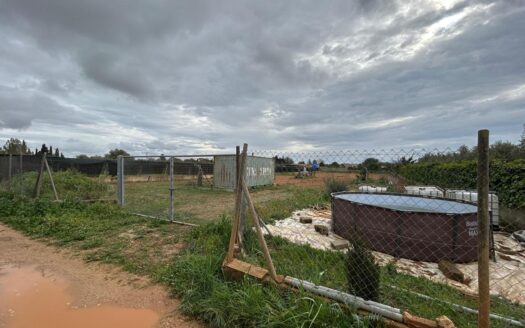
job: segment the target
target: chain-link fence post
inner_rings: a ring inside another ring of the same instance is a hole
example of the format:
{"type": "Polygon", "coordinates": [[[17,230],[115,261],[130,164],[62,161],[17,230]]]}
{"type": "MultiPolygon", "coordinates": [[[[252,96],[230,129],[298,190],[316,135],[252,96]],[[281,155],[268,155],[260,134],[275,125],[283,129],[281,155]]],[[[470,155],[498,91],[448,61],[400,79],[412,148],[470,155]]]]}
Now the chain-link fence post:
{"type": "Polygon", "coordinates": [[[12,162],[13,158],[12,154],[9,154],[8,171],[8,180],[9,190],[13,189],[12,188],[12,162]]]}
{"type": "Polygon", "coordinates": [[[125,205],[124,204],[124,157],[120,154],[117,158],[117,194],[118,204],[121,206],[125,205]]]}
{"type": "Polygon", "coordinates": [[[169,165],[169,188],[170,196],[169,213],[169,217],[171,222],[173,222],[174,218],[174,158],[170,156],[169,165]]]}
{"type": "Polygon", "coordinates": [[[478,201],[478,230],[479,235],[478,266],[479,302],[478,327],[482,328],[486,328],[490,326],[490,297],[489,274],[489,232],[490,228],[489,223],[488,201],[489,181],[489,130],[480,130],[478,133],[478,148],[477,179],[478,201]]]}
{"type": "MultiPolygon", "coordinates": [[[[22,175],[23,171],[23,159],[22,152],[20,152],[19,157],[19,175],[22,175]]],[[[21,178],[18,180],[20,181],[19,186],[20,184],[20,194],[22,197],[23,193],[23,179],[21,178]]]]}

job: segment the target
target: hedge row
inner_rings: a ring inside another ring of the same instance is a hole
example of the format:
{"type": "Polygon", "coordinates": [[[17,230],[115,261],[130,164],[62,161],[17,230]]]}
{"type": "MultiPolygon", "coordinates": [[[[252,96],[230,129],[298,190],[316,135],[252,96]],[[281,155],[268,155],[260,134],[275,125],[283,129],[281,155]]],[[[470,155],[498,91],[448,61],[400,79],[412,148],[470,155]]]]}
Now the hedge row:
{"type": "MultiPolygon", "coordinates": [[[[418,163],[405,165],[400,167],[399,174],[407,179],[412,183],[416,183],[440,186],[444,188],[467,189],[476,189],[477,169],[476,161],[456,161],[458,162],[438,163],[418,163]]],[[[496,161],[492,161],[490,165],[490,189],[498,194],[501,204],[510,208],[525,208],[525,160],[516,160],[510,162],[496,161]]]]}

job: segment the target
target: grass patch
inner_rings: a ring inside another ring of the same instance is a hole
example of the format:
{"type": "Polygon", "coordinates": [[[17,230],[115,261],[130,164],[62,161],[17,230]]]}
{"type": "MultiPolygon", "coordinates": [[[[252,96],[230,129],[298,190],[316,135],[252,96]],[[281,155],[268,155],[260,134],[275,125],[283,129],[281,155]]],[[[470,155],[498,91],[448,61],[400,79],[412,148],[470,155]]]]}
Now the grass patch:
{"type": "Polygon", "coordinates": [[[193,230],[188,238],[188,246],[184,252],[171,266],[166,280],[175,294],[182,298],[182,307],[185,312],[198,317],[205,321],[212,327],[332,327],[369,326],[374,318],[359,318],[352,312],[333,302],[329,302],[305,293],[293,293],[281,290],[271,286],[264,286],[248,278],[240,283],[233,283],[224,281],[220,268],[227,248],[231,226],[228,219],[223,218],[217,221],[193,230]]]}
{"type": "MultiPolygon", "coordinates": [[[[90,178],[74,170],[53,172],[53,178],[59,199],[98,199],[107,198],[114,195],[110,193],[110,186],[93,178],[90,178]]],[[[6,190],[10,189],[14,192],[23,197],[32,198],[38,174],[39,173],[34,171],[15,175],[12,180],[11,188],[6,184],[2,185],[2,189],[6,190]]],[[[40,197],[44,199],[54,199],[54,196],[48,172],[44,172],[40,197]]]]}
{"type": "MultiPolygon", "coordinates": [[[[182,308],[185,313],[199,318],[212,327],[327,327],[374,326],[373,318],[360,319],[350,310],[307,293],[290,293],[247,279],[240,283],[225,282],[220,269],[227,247],[230,230],[229,216],[225,215],[209,223],[194,229],[133,216],[119,206],[98,203],[90,205],[71,200],[56,204],[46,199],[33,201],[20,199],[9,193],[0,193],[0,221],[36,238],[42,238],[59,246],[68,247],[77,251],[90,261],[100,261],[115,264],[130,272],[149,276],[168,285],[182,300],[182,308]]],[[[448,316],[460,327],[476,327],[476,316],[459,312],[440,302],[423,300],[412,294],[395,289],[391,286],[424,294],[437,299],[476,308],[476,301],[462,294],[452,287],[396,272],[392,266],[381,267],[380,299],[386,303],[428,318],[434,318],[443,314],[448,316]]],[[[268,237],[267,241],[278,273],[308,280],[317,284],[348,291],[344,254],[333,251],[323,251],[295,244],[278,237],[268,237]]],[[[258,211],[266,219],[287,217],[293,210],[328,201],[323,190],[280,186],[260,189],[254,192],[258,211]]],[[[492,312],[516,318],[525,318],[525,308],[494,297],[492,312]]],[[[248,233],[246,238],[247,262],[265,265],[254,233],[248,233]]],[[[499,321],[492,321],[492,327],[506,326],[499,321]]],[[[233,194],[227,193],[227,197],[233,198],[233,194]]]]}

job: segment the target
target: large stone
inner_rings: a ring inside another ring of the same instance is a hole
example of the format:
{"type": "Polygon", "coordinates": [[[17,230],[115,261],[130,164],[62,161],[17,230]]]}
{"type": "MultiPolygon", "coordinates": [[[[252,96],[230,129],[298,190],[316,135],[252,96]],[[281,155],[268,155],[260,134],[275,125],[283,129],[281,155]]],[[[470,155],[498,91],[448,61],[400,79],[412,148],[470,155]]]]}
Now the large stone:
{"type": "Polygon", "coordinates": [[[314,226],[315,230],[316,231],[321,234],[324,235],[328,236],[329,234],[329,229],[326,225],[322,225],[316,225],[314,226]]]}
{"type": "Polygon", "coordinates": [[[301,224],[302,223],[304,224],[308,224],[312,223],[312,219],[311,217],[301,216],[299,220],[301,224]]]}
{"type": "Polygon", "coordinates": [[[447,278],[463,283],[464,283],[468,282],[464,275],[452,262],[446,260],[442,260],[438,262],[438,266],[439,268],[447,278]]]}
{"type": "Polygon", "coordinates": [[[339,250],[342,249],[346,249],[349,247],[349,243],[347,240],[343,239],[335,239],[337,240],[333,240],[331,243],[332,248],[339,250]]]}

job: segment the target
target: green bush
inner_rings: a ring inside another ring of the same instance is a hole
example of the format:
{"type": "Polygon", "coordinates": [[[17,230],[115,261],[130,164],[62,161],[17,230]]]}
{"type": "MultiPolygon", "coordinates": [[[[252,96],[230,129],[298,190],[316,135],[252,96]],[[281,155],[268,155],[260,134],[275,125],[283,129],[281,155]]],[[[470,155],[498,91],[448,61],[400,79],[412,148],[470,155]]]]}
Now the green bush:
{"type": "Polygon", "coordinates": [[[363,241],[359,240],[355,240],[352,244],[353,248],[349,249],[346,257],[347,275],[348,284],[349,288],[349,292],[366,300],[379,301],[380,289],[380,267],[375,263],[373,255],[371,253],[366,247],[363,241]]]}
{"type": "MultiPolygon", "coordinates": [[[[99,199],[104,198],[108,195],[109,185],[96,180],[74,170],[67,170],[53,173],[53,179],[60,199],[99,199]]],[[[32,198],[38,174],[37,172],[27,172],[14,177],[11,186],[13,192],[22,196],[32,198]]],[[[41,194],[41,198],[48,199],[53,199],[54,197],[50,180],[49,175],[45,173],[42,181],[41,194]]],[[[4,190],[8,187],[4,185],[4,190]]]]}
{"type": "MultiPolygon", "coordinates": [[[[435,185],[445,188],[476,189],[477,167],[476,161],[454,161],[456,162],[440,163],[436,162],[408,164],[400,167],[399,174],[413,183],[417,183],[435,185]]],[[[509,162],[497,161],[495,160],[490,163],[490,189],[498,194],[501,205],[511,208],[525,208],[525,160],[517,160],[509,162]]]]}

